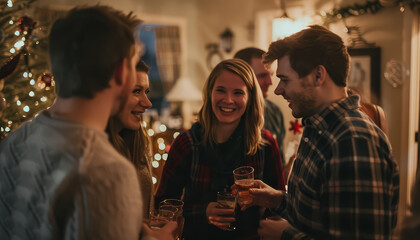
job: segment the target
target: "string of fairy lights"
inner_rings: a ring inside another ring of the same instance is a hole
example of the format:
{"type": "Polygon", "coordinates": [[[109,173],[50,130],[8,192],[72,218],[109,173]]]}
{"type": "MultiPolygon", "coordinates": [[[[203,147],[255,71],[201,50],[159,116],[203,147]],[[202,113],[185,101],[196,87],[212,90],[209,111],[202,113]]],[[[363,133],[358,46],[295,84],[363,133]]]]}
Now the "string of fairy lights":
{"type": "Polygon", "coordinates": [[[27,13],[30,5],[37,0],[23,0],[19,1],[7,0],[4,5],[0,6],[0,23],[2,24],[0,32],[0,42],[2,43],[0,49],[1,57],[8,60],[0,67],[0,140],[7,136],[7,134],[17,128],[28,119],[32,119],[39,112],[49,107],[55,98],[54,85],[54,81],[53,77],[47,70],[48,66],[46,58],[46,44],[45,37],[47,28],[43,26],[36,27],[37,23],[31,18],[26,15],[14,16],[22,12],[27,13]]]}
{"type": "Polygon", "coordinates": [[[152,162],[151,164],[153,168],[153,174],[152,178],[153,184],[156,184],[158,181],[157,177],[159,177],[165,161],[167,160],[170,147],[174,139],[180,134],[179,130],[168,129],[166,125],[157,121],[149,125],[146,121],[143,121],[143,127],[146,128],[146,131],[152,142],[152,162]]]}

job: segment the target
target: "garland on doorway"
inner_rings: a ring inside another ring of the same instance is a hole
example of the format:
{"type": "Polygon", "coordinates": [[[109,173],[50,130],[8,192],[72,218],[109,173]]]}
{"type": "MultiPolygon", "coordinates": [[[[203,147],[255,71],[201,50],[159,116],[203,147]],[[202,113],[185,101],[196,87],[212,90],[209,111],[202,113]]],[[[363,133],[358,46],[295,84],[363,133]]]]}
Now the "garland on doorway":
{"type": "Polygon", "coordinates": [[[371,1],[367,0],[365,4],[359,4],[357,3],[351,6],[347,6],[339,8],[335,8],[327,12],[322,11],[318,14],[323,18],[324,26],[345,18],[359,16],[364,15],[369,13],[371,14],[375,14],[379,11],[385,7],[392,7],[399,6],[399,11],[404,12],[407,6],[414,11],[417,11],[420,15],[420,0],[375,0],[371,1]]]}

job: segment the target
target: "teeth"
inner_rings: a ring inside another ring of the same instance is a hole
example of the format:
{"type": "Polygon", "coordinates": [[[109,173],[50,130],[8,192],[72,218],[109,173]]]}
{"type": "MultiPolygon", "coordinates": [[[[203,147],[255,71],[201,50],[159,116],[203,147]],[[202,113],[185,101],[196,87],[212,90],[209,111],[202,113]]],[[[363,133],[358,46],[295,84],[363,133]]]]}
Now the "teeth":
{"type": "Polygon", "coordinates": [[[234,110],[231,108],[225,108],[221,107],[221,110],[225,112],[231,112],[234,110]]]}
{"type": "Polygon", "coordinates": [[[132,112],[132,114],[137,116],[140,117],[141,115],[141,113],[139,112],[132,112]]]}

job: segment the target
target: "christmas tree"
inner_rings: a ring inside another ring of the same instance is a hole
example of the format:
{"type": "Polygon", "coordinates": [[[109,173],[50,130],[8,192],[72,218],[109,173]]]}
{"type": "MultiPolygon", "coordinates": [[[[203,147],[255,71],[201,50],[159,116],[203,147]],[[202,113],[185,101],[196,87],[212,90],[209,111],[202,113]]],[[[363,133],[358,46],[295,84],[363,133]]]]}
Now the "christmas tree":
{"type": "Polygon", "coordinates": [[[48,27],[43,23],[38,22],[33,18],[34,13],[31,6],[36,0],[0,0],[0,120],[0,141],[5,138],[7,134],[19,127],[24,122],[33,118],[36,114],[50,106],[53,102],[55,98],[54,83],[53,77],[49,72],[47,48],[48,44],[48,27]]]}

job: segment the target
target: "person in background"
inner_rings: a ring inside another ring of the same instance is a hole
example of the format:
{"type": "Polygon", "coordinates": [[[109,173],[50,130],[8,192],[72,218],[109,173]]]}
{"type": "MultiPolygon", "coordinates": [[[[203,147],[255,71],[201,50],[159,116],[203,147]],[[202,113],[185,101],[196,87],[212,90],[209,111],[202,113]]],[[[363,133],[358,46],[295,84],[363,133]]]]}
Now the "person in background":
{"type": "Polygon", "coordinates": [[[255,76],[250,66],[244,61],[240,59],[230,59],[221,62],[213,69],[204,86],[203,95],[204,102],[199,113],[199,121],[193,124],[192,128],[176,138],[170,149],[155,198],[157,202],[169,198],[180,198],[183,194],[185,223],[183,238],[187,239],[258,239],[257,230],[260,215],[258,207],[254,207],[242,212],[238,211],[236,218],[237,229],[233,231],[227,231],[227,227],[235,220],[232,209],[220,209],[217,201],[217,193],[230,188],[234,181],[233,176],[233,170],[241,166],[252,166],[255,170],[255,178],[263,180],[276,189],[284,189],[284,181],[282,173],[281,157],[275,140],[267,130],[263,130],[263,97],[255,76]]]}
{"type": "Polygon", "coordinates": [[[360,109],[369,116],[370,119],[386,134],[388,134],[388,130],[387,123],[384,111],[382,107],[378,105],[371,103],[362,97],[363,93],[362,90],[354,87],[349,87],[348,92],[349,95],[353,95],[356,94],[360,96],[360,105],[361,105],[360,109]]]}
{"type": "MultiPolygon", "coordinates": [[[[284,217],[276,220],[269,219],[260,221],[259,235],[264,239],[390,239],[397,222],[397,212],[399,197],[399,174],[397,165],[392,155],[390,142],[384,132],[376,125],[360,110],[359,95],[347,96],[347,81],[349,69],[349,55],[341,38],[325,28],[317,25],[313,25],[297,33],[272,43],[263,58],[265,64],[277,60],[277,70],[276,74],[280,81],[275,91],[276,95],[281,95],[288,101],[294,117],[298,118],[302,117],[305,126],[295,162],[288,183],[288,192],[275,190],[261,181],[255,181],[255,188],[249,189],[254,201],[250,205],[257,205],[272,208],[284,217]]],[[[241,206],[245,209],[249,206],[241,206]]]]}
{"type": "Polygon", "coordinates": [[[242,49],[235,53],[234,58],[238,58],[244,60],[250,65],[254,72],[256,76],[264,98],[264,128],[270,131],[275,139],[276,139],[282,156],[282,163],[284,167],[285,165],[283,142],[286,134],[285,130],[283,113],[278,106],[274,103],[267,99],[269,87],[272,85],[272,77],[274,73],[271,69],[266,67],[262,62],[262,57],[265,51],[254,47],[251,47],[242,49]]]}
{"type": "MultiPolygon", "coordinates": [[[[123,108],[134,86],[136,74],[135,66],[139,60],[137,42],[133,33],[141,21],[131,14],[126,14],[107,6],[96,5],[89,7],[76,7],[54,23],[49,36],[49,51],[52,70],[56,83],[57,99],[53,105],[9,135],[0,145],[0,190],[1,201],[0,208],[0,239],[139,239],[142,220],[142,203],[140,190],[134,166],[113,148],[104,132],[109,118],[123,108]]],[[[143,234],[153,238],[153,234],[147,228],[143,234]]],[[[161,239],[170,238],[171,232],[167,231],[161,239]]]]}
{"type": "Polygon", "coordinates": [[[153,189],[151,163],[150,158],[149,139],[142,124],[142,114],[148,109],[153,106],[147,95],[150,91],[148,74],[149,68],[144,61],[140,60],[136,66],[136,82],[133,91],[129,96],[123,109],[116,115],[110,118],[106,131],[112,144],[117,150],[120,153],[133,163],[136,168],[139,183],[142,195],[143,205],[143,217],[148,218],[150,210],[153,209],[153,189]]]}

